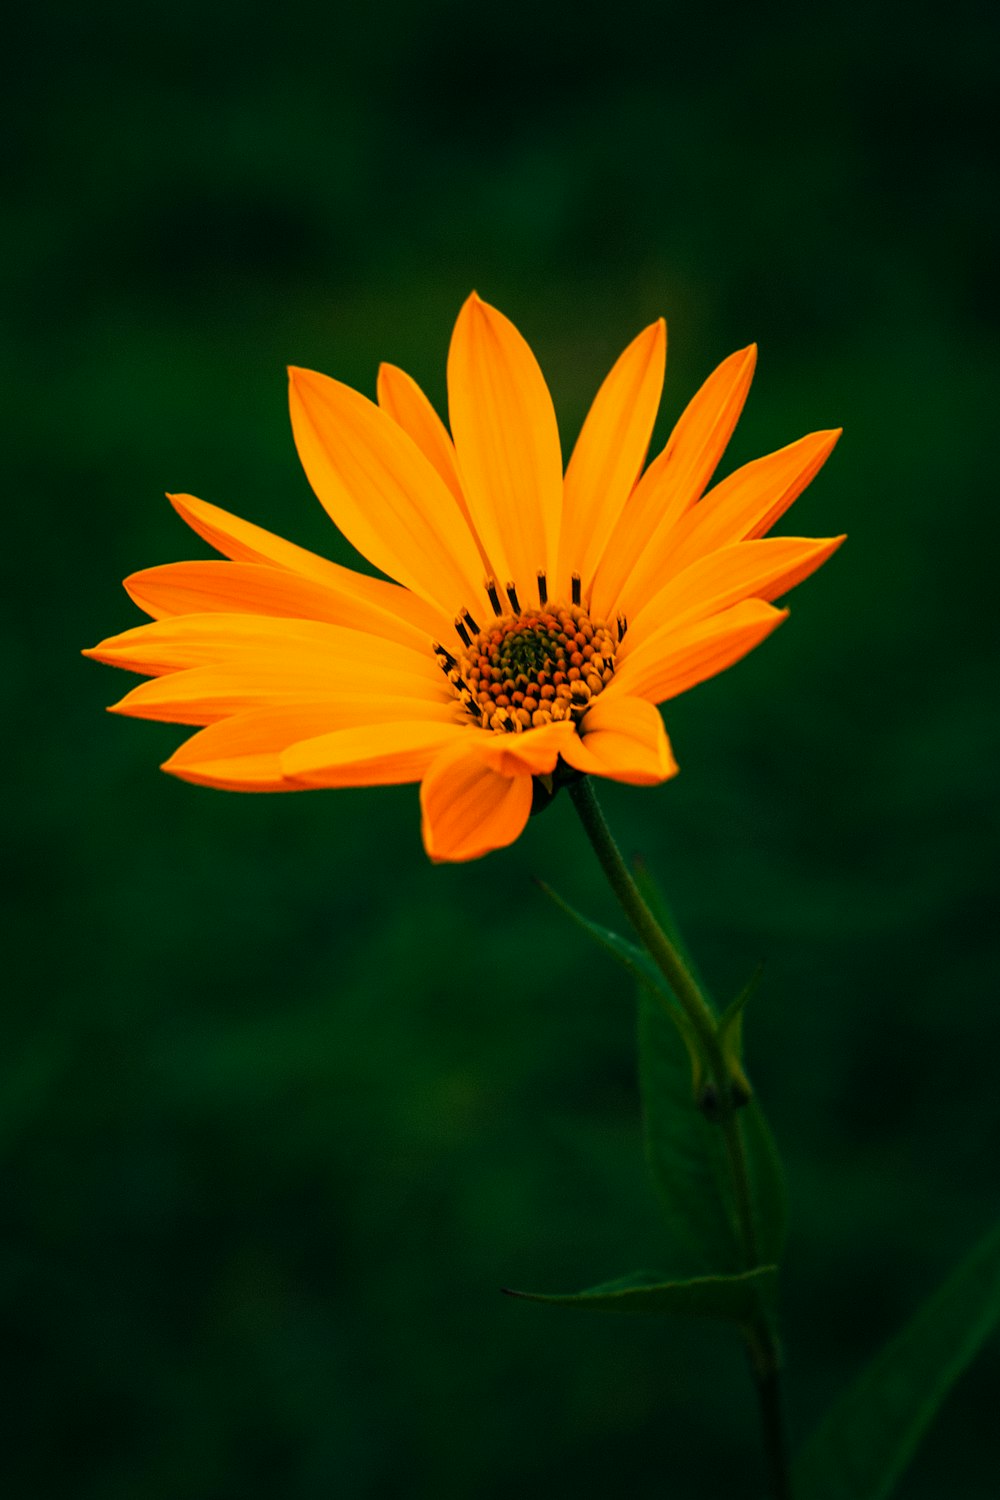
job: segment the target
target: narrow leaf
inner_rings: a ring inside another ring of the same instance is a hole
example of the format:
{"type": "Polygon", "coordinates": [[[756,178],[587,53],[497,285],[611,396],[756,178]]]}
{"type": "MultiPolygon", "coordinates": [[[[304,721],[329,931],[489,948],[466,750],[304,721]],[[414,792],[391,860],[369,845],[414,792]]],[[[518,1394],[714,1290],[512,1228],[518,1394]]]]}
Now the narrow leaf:
{"type": "Polygon", "coordinates": [[[740,1122],[748,1158],[755,1217],[757,1249],[760,1260],[765,1263],[780,1263],[787,1239],[787,1193],[783,1166],[770,1127],[755,1097],[740,1113],[740,1122]]]}
{"type": "Polygon", "coordinates": [[[509,1291],[508,1295],[545,1303],[619,1313],[640,1313],[725,1320],[740,1323],[752,1320],[758,1315],[761,1299],[773,1299],[777,1268],[767,1265],[750,1272],[726,1276],[708,1276],[672,1282],[648,1273],[635,1273],[576,1294],[539,1294],[509,1291]]]}
{"type": "Polygon", "coordinates": [[[919,1441],[948,1392],[1000,1319],[1000,1226],[988,1235],[892,1341],[883,1349],[857,1383],[837,1403],[804,1448],[796,1464],[797,1494],[803,1500],[886,1500],[911,1457],[919,1441]]]}
{"type": "Polygon", "coordinates": [[[639,992],[639,1055],[646,1155],[666,1219],[668,1267],[672,1275],[742,1271],[743,1264],[731,1206],[732,1195],[723,1132],[700,1111],[692,1098],[688,1061],[683,1043],[669,1020],[648,993],[639,992]]]}
{"type": "Polygon", "coordinates": [[[536,884],[553,903],[607,953],[625,968],[640,989],[652,994],[661,1008],[668,1013],[671,1021],[682,1037],[689,1058],[690,1099],[697,1097],[703,1074],[701,1051],[697,1037],[687,1016],[676,1000],[659,969],[646,951],[613,931],[587,918],[544,882],[536,878],[536,884]]]}

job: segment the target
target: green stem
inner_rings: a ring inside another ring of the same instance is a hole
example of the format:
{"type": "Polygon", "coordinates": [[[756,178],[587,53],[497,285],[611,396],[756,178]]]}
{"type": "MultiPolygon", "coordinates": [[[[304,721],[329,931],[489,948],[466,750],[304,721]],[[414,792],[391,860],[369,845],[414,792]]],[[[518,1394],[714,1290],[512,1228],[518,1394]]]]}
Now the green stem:
{"type": "MultiPolygon", "coordinates": [[[[664,976],[698,1038],[715,1092],[714,1116],[722,1132],[729,1167],[744,1268],[755,1268],[759,1259],[747,1154],[739,1113],[733,1099],[714,1012],[684,960],[650,910],[608,827],[590,779],[586,777],[570,786],[570,794],[598,860],[628,920],[664,976]]],[[[768,1463],[772,1500],[791,1500],[792,1492],[780,1393],[781,1358],[775,1334],[769,1320],[762,1316],[744,1331],[759,1400],[764,1447],[768,1463]]]]}

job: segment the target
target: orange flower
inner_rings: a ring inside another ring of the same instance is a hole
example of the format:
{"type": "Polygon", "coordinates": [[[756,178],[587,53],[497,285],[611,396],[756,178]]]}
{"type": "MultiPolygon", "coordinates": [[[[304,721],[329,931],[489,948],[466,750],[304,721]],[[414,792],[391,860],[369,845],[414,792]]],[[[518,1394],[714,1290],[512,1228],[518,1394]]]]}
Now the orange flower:
{"type": "Polygon", "coordinates": [[[537,800],[581,772],[636,784],[660,783],[677,771],[657,705],[728,667],[762,641],[786,615],[770,603],[821,565],[843,539],[761,538],[817,473],[840,433],[816,433],[743,467],[704,493],[742,409],[754,368],[754,346],[726,359],[691,400],[661,454],[642,472],[662,387],[667,333],[662,319],[641,333],[619,358],[595,398],[564,475],[553,403],[533,354],[512,323],[473,293],[458,316],[447,363],[451,436],[418,386],[394,365],[379,369],[377,405],[334,379],[291,369],[291,417],[300,460],[320,501],[345,537],[394,583],[350,571],[191,496],[170,497],[184,520],[228,559],[170,564],[132,575],[124,587],[154,621],[109,639],[85,654],[149,676],[111,711],[202,727],[163,767],[189,781],[249,792],[420,781],[424,843],[432,860],[469,860],[515,840],[537,800]]]}

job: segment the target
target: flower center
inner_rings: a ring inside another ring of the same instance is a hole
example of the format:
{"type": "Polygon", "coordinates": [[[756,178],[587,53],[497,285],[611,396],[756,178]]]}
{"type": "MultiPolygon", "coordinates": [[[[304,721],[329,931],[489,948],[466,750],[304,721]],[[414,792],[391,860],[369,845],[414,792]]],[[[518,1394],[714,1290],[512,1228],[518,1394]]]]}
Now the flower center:
{"type": "Polygon", "coordinates": [[[518,732],[560,721],[579,722],[593,700],[613,678],[616,648],[623,632],[624,621],[613,631],[602,620],[592,619],[579,604],[551,604],[547,602],[497,617],[490,626],[479,631],[471,617],[464,617],[463,639],[468,636],[468,648],[455,658],[438,645],[435,652],[462,705],[480,727],[495,732],[518,732]]]}

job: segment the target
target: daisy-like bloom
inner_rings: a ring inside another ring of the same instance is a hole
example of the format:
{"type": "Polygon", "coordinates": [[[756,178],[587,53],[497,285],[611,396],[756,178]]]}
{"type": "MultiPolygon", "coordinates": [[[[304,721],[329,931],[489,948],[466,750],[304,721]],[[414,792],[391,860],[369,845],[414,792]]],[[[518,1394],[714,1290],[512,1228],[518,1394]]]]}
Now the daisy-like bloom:
{"type": "Polygon", "coordinates": [[[814,571],[844,539],[763,538],[817,472],[840,433],[820,431],[745,466],[707,488],[744,404],[756,359],[753,345],[724,360],[693,398],[662,451],[643,471],[665,372],[666,329],[660,319],[628,345],[597,393],[564,474],[552,399],[531,349],[507,318],[473,294],[459,313],[447,361],[450,434],[414,380],[391,364],[379,369],[377,404],[331,378],[298,368],[290,371],[291,418],[299,456],[315,493],[341,533],[387,577],[380,580],[349,570],[188,494],[169,497],[186,522],[228,560],[178,562],[136,573],[124,587],[153,621],[106,640],[86,655],[148,676],[111,711],[201,727],[163,767],[191,782],[246,792],[420,782],[424,844],[433,860],[466,861],[516,840],[532,811],[566,781],[585,774],[641,785],[660,783],[677,771],[658,706],[731,665],[763,640],[787,614],[771,602],[814,571]]]}

